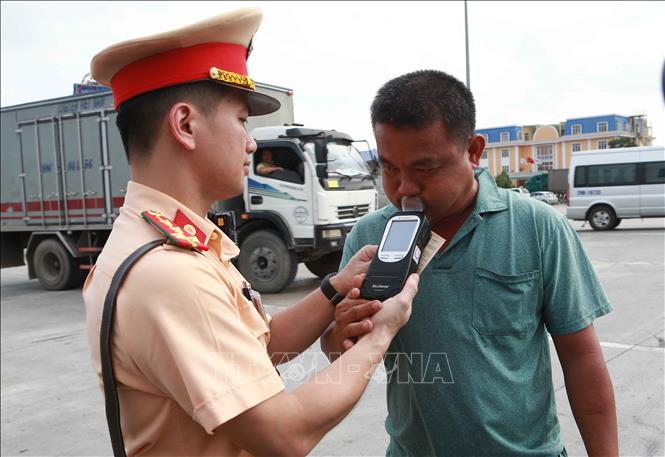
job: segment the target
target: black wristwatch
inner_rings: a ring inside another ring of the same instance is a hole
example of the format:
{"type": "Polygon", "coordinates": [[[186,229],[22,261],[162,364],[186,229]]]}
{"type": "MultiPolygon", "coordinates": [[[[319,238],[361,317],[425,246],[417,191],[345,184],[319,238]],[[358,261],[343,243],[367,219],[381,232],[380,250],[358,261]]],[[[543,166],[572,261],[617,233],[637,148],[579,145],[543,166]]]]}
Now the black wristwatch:
{"type": "Polygon", "coordinates": [[[330,282],[330,278],[337,274],[337,272],[333,272],[325,276],[322,281],[320,287],[323,293],[328,299],[331,304],[336,305],[343,300],[344,296],[335,289],[330,282]]]}

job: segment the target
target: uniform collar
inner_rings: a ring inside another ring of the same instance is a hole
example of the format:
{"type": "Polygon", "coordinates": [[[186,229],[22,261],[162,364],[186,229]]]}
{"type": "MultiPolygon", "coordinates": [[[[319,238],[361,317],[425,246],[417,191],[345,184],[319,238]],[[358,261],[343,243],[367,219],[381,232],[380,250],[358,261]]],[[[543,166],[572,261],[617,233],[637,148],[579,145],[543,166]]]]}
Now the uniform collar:
{"type": "Polygon", "coordinates": [[[142,212],[150,210],[156,210],[174,223],[187,231],[196,230],[196,236],[204,244],[215,250],[222,260],[230,260],[238,255],[239,250],[233,241],[229,238],[214,224],[206,218],[201,217],[195,212],[174,198],[153,188],[133,181],[129,181],[123,207],[141,217],[142,212]],[[185,228],[190,224],[192,228],[185,228]]]}

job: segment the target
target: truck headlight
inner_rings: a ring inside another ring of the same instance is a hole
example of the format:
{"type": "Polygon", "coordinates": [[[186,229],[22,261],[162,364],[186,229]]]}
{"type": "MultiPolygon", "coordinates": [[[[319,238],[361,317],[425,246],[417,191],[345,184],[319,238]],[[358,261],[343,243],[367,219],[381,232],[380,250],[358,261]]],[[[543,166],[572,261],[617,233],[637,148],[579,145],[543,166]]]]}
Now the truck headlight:
{"type": "Polygon", "coordinates": [[[340,229],[327,229],[322,231],[322,238],[327,238],[325,239],[334,238],[341,238],[342,236],[342,230],[340,229]]]}

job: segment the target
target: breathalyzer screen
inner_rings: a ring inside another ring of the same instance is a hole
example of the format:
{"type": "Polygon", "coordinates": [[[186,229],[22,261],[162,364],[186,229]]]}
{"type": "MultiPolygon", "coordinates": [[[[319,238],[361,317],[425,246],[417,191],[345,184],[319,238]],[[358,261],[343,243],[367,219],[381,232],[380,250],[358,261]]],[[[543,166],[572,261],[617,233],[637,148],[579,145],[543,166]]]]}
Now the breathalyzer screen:
{"type": "Polygon", "coordinates": [[[409,242],[415,229],[416,229],[418,222],[417,220],[412,220],[408,221],[393,221],[390,228],[382,249],[384,251],[406,251],[409,247],[409,242]]]}

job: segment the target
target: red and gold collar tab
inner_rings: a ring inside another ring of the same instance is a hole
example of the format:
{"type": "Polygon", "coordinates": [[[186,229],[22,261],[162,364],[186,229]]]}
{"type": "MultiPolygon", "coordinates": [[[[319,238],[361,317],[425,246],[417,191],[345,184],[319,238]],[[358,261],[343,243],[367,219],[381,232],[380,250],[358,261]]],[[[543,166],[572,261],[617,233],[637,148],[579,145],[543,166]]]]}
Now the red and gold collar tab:
{"type": "Polygon", "coordinates": [[[156,210],[142,211],[142,217],[149,223],[167,237],[167,243],[194,250],[205,251],[209,249],[205,242],[206,236],[190,219],[179,210],[177,212],[174,221],[171,221],[156,210]]]}

